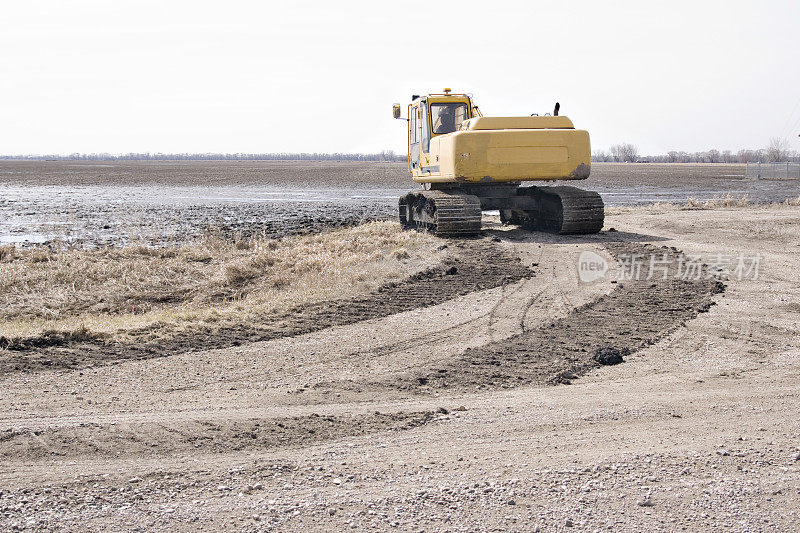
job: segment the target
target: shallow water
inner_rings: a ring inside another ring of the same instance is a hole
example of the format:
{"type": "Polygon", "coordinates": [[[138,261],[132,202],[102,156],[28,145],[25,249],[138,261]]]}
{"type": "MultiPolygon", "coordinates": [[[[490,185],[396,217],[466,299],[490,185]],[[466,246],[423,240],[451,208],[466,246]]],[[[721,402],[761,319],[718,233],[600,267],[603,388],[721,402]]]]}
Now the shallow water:
{"type": "Polygon", "coordinates": [[[282,190],[240,186],[205,187],[110,186],[92,185],[72,186],[0,185],[0,243],[40,243],[54,241],[83,246],[140,243],[160,245],[188,240],[210,231],[245,237],[261,233],[274,236],[312,231],[321,226],[349,225],[365,220],[388,218],[394,215],[398,196],[406,191],[400,190],[287,189],[282,190]]]}
{"type": "MultiPolygon", "coordinates": [[[[14,243],[24,245],[58,242],[81,246],[140,243],[150,245],[165,245],[194,239],[208,232],[243,237],[262,235],[274,237],[316,231],[323,228],[350,225],[363,221],[397,217],[397,197],[407,192],[407,188],[367,186],[353,188],[333,187],[302,188],[271,185],[231,184],[216,186],[164,186],[147,184],[125,185],[38,185],[12,183],[0,183],[0,244],[14,243]]],[[[800,195],[800,181],[753,181],[733,175],[694,184],[685,179],[672,185],[668,179],[663,186],[637,184],[631,180],[592,178],[578,185],[600,192],[607,206],[641,205],[656,202],[685,203],[688,197],[704,200],[727,194],[757,202],[781,201],[787,197],[800,195]]]]}

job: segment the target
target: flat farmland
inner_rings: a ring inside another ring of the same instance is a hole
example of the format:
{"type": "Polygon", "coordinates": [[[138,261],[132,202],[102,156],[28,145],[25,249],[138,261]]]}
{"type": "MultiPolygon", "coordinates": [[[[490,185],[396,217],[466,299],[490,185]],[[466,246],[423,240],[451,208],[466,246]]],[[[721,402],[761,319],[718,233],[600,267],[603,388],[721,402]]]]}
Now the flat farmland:
{"type": "MultiPolygon", "coordinates": [[[[396,217],[398,197],[413,186],[404,163],[284,161],[129,161],[101,162],[57,161],[0,161],[0,243],[36,243],[59,242],[81,246],[124,244],[166,245],[190,241],[211,233],[233,238],[292,235],[396,217]]],[[[574,185],[599,191],[609,207],[664,202],[684,204],[689,197],[702,200],[728,195],[758,203],[773,202],[800,195],[800,181],[756,181],[744,179],[744,165],[652,164],[622,164],[594,163],[590,178],[574,185]]]]}

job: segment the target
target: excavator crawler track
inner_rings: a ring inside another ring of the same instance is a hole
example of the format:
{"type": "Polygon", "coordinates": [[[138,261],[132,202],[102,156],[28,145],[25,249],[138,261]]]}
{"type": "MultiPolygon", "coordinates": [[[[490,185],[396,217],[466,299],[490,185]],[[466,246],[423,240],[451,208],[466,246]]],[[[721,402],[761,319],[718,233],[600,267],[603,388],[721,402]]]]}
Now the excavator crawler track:
{"type": "Polygon", "coordinates": [[[399,214],[400,222],[403,227],[425,231],[444,237],[477,235],[480,231],[482,214],[480,200],[477,196],[458,191],[432,190],[410,192],[399,199],[399,214]]]}
{"type": "Polygon", "coordinates": [[[534,229],[561,234],[590,234],[599,232],[602,228],[604,223],[604,206],[603,201],[599,193],[580,189],[569,186],[552,186],[548,187],[528,187],[535,190],[529,192],[537,197],[539,205],[538,217],[529,217],[529,220],[535,220],[536,224],[534,229]]]}
{"type": "Polygon", "coordinates": [[[601,197],[597,192],[584,190],[569,186],[551,186],[545,187],[531,186],[518,188],[517,195],[530,197],[535,208],[523,210],[519,209],[500,209],[501,221],[505,224],[519,225],[526,229],[534,231],[542,231],[560,234],[590,234],[599,232],[603,228],[604,218],[604,205],[601,197]]]}

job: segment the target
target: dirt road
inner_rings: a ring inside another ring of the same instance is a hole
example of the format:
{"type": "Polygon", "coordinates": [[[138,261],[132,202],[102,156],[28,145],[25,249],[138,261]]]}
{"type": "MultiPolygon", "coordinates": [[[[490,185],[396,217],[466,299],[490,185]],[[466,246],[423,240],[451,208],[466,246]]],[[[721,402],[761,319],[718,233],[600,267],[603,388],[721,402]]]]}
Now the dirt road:
{"type": "MultiPolygon", "coordinates": [[[[0,389],[0,525],[3,529],[210,530],[397,529],[415,531],[482,530],[796,530],[800,505],[800,461],[797,383],[800,376],[798,210],[789,206],[721,210],[627,209],[609,213],[603,234],[586,238],[564,238],[505,229],[486,219],[484,237],[468,245],[486,251],[486,267],[499,270],[519,264],[506,282],[451,293],[437,300],[297,334],[216,349],[180,350],[145,359],[71,369],[29,369],[5,374],[0,389]],[[700,254],[707,266],[700,279],[676,279],[677,272],[630,281],[616,260],[700,254]],[[706,277],[714,258],[759,255],[757,280],[752,270],[740,280],[732,272],[722,284],[706,277]],[[578,279],[578,257],[591,251],[610,265],[605,277],[588,284],[578,279]],[[599,347],[621,352],[625,363],[605,367],[593,359],[599,347]]],[[[438,283],[452,283],[460,265],[454,264],[438,283]]]]}

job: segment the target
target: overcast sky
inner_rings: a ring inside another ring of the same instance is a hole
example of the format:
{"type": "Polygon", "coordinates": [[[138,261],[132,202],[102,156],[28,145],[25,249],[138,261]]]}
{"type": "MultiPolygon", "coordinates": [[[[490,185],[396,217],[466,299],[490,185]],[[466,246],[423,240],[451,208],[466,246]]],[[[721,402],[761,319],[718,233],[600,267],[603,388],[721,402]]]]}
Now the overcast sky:
{"type": "Polygon", "coordinates": [[[43,1],[5,2],[0,27],[0,154],[95,152],[369,152],[390,149],[405,153],[405,122],[391,120],[391,103],[407,103],[413,93],[439,92],[444,86],[473,94],[485,115],[506,116],[549,112],[557,99],[578,127],[590,130],[594,151],[619,142],[633,142],[643,154],[766,146],[773,136],[789,137],[792,149],[800,149],[800,8],[799,1],[524,1],[441,2],[167,1],[43,1]]]}

